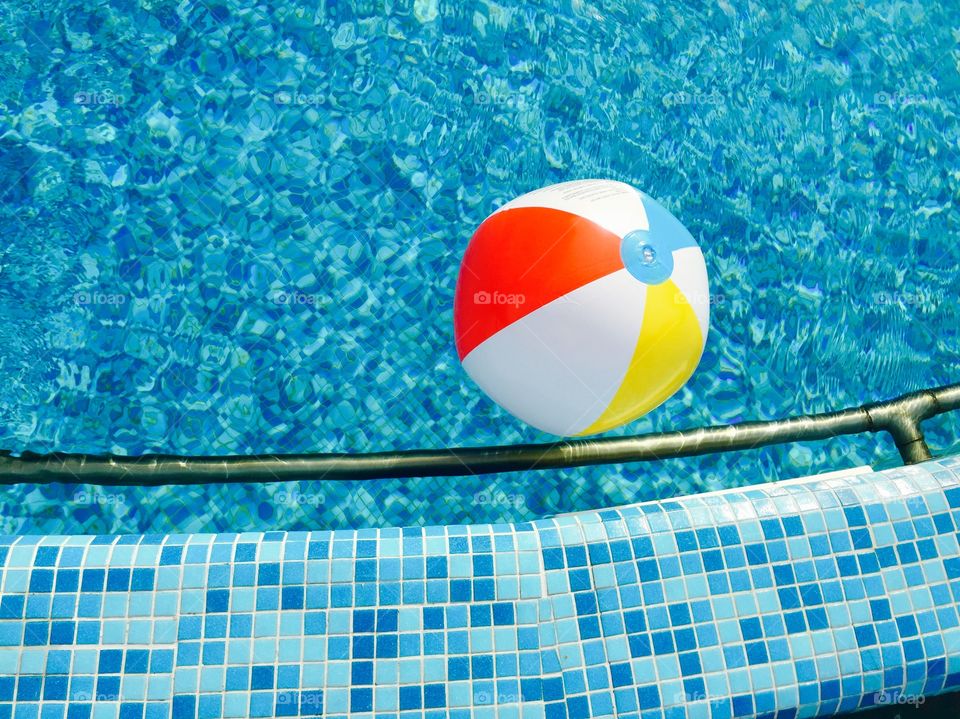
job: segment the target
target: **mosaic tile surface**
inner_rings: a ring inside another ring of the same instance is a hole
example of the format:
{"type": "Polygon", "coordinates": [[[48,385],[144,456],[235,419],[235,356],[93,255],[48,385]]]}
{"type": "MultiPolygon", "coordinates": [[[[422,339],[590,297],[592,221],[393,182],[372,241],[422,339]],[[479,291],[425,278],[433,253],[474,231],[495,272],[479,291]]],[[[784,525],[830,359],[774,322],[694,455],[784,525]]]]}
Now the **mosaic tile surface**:
{"type": "MultiPolygon", "coordinates": [[[[542,0],[534,2],[431,0],[0,0],[0,450],[222,453],[386,450],[459,444],[507,444],[548,439],[506,416],[465,377],[452,347],[452,302],[459,261],[471,232],[493,208],[531,188],[594,175],[630,181],[659,199],[688,226],[704,250],[715,296],[710,337],[700,369],[685,390],[626,431],[656,431],[837,409],[960,377],[960,278],[958,140],[957,2],[749,0],[700,4],[670,0],[542,0]]],[[[643,477],[594,467],[543,478],[549,489],[522,504],[471,502],[422,503],[445,487],[441,481],[407,493],[398,482],[376,485],[367,496],[344,484],[328,490],[322,528],[517,520],[806,474],[848,464],[875,464],[886,448],[850,437],[644,470],[643,477]]],[[[23,487],[0,494],[1,532],[42,534],[317,529],[314,519],[249,486],[198,491],[183,503],[178,489],[130,490],[124,505],[75,502],[63,487],[23,487]],[[220,506],[201,517],[188,516],[191,506],[220,506]]],[[[491,494],[525,494],[522,479],[494,479],[491,494]]],[[[960,436],[960,418],[947,417],[936,445],[960,436]]]]}
{"type": "Polygon", "coordinates": [[[872,474],[806,480],[571,515],[531,523],[303,533],[188,535],[6,537],[0,545],[0,718],[135,719],[293,716],[554,719],[614,716],[641,719],[727,719],[760,716],[809,717],[960,688],[960,457],[872,474]]]}

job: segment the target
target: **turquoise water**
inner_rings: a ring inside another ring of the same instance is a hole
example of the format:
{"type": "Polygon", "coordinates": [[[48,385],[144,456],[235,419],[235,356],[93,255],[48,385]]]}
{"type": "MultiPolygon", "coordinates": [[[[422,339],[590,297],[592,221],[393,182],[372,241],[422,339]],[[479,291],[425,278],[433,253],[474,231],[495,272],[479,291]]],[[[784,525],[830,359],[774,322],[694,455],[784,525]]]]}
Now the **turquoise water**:
{"type": "MultiPolygon", "coordinates": [[[[473,230],[494,207],[527,190],[563,180],[604,176],[632,183],[657,198],[685,223],[704,250],[716,300],[704,359],[689,385],[656,411],[620,432],[644,432],[829,410],[960,378],[958,291],[958,158],[956,9],[900,3],[755,3],[698,10],[675,3],[532,3],[521,6],[430,2],[278,3],[104,2],[0,2],[0,447],[16,451],[210,454],[378,450],[550,440],[500,411],[460,369],[452,341],[452,298],[460,257],[473,230]]],[[[89,487],[21,486],[0,493],[0,530],[10,532],[140,532],[308,528],[512,520],[763,481],[890,459],[892,445],[868,436],[683,461],[482,478],[97,491],[89,487]]],[[[958,436],[960,420],[934,422],[930,442],[944,448],[958,436]]]]}

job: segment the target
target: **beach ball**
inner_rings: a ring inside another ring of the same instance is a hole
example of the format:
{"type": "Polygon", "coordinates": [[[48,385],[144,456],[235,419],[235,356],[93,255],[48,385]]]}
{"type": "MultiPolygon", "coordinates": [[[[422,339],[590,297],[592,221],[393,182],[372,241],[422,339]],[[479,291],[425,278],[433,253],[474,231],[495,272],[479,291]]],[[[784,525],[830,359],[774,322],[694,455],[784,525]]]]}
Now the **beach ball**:
{"type": "Polygon", "coordinates": [[[454,329],[456,348],[465,371],[496,403],[531,426],[559,436],[588,435],[618,427],[649,412],[675,393],[692,375],[702,355],[709,326],[708,279],[703,255],[691,234],[660,203],[626,183],[606,180],[583,180],[552,185],[518,197],[491,214],[478,228],[465,251],[455,292],[454,329]]]}

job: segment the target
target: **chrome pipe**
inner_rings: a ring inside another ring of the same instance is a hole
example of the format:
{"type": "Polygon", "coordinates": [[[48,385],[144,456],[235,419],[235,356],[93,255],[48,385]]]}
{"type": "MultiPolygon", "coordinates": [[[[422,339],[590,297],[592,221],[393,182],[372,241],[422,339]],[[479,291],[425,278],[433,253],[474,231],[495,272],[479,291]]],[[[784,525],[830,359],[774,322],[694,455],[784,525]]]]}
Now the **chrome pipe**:
{"type": "Polygon", "coordinates": [[[152,454],[137,456],[70,454],[0,453],[0,485],[27,483],[92,484],[110,486],[150,486],[180,484],[237,483],[264,483],[297,480],[352,480],[441,476],[465,476],[489,473],[651,461],[749,449],[792,442],[818,440],[845,435],[888,432],[906,464],[921,462],[931,458],[920,423],[928,418],[960,408],[960,383],[903,395],[898,398],[834,412],[774,420],[625,437],[573,440],[544,444],[453,448],[356,454],[344,453],[279,455],[186,456],[152,454]]]}

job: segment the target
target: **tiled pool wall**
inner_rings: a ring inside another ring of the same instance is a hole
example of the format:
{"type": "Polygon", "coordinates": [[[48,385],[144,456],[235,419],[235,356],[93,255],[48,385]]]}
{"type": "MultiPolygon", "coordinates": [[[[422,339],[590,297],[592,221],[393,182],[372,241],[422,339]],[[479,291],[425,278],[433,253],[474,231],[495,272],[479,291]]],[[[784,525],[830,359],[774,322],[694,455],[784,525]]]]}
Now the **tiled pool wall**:
{"type": "MultiPolygon", "coordinates": [[[[686,2],[623,0],[466,3],[434,0],[266,0],[10,0],[0,3],[0,255],[0,449],[41,452],[221,454],[391,451],[463,445],[511,445],[555,440],[511,418],[476,387],[460,367],[452,336],[453,295],[462,254],[473,231],[492,210],[522,193],[555,182],[601,176],[630,182],[662,202],[700,241],[709,268],[712,330],[698,373],[660,409],[611,434],[645,433],[830,411],[956,380],[960,373],[960,261],[957,153],[960,89],[954,52],[960,7],[956,2],[686,2]]],[[[323,527],[513,521],[723,488],[733,481],[784,479],[848,464],[876,464],[893,446],[840,436],[829,441],[649,464],[641,484],[633,472],[594,467],[539,475],[536,494],[506,473],[445,502],[429,501],[447,480],[303,488],[325,496],[323,527]],[[525,501],[474,503],[478,491],[525,501]]],[[[313,507],[277,502],[269,490],[247,485],[129,489],[123,503],[75,502],[74,487],[23,485],[0,494],[0,531],[11,533],[131,532],[304,530],[319,527],[313,507]],[[187,524],[183,499],[210,512],[187,524]]],[[[928,437],[938,447],[960,437],[960,414],[930,424],[928,437]]]]}
{"type": "Polygon", "coordinates": [[[106,536],[11,536],[2,539],[2,597],[0,601],[0,719],[134,719],[290,716],[563,719],[610,716],[641,719],[721,719],[756,716],[803,717],[913,699],[960,686],[960,457],[880,472],[806,479],[515,524],[252,534],[106,536]]]}

